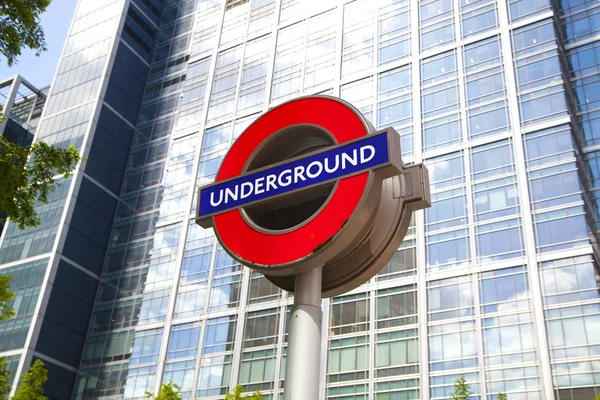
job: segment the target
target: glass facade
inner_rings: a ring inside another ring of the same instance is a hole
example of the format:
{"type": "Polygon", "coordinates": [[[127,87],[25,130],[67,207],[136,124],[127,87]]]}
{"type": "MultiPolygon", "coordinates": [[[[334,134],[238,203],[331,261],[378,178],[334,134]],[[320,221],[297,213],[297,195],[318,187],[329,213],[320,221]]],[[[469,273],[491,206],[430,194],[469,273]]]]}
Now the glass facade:
{"type": "Polygon", "coordinates": [[[185,398],[220,399],[239,382],[249,391],[260,390],[267,399],[283,399],[287,349],[287,317],[294,299],[261,276],[234,261],[218,244],[213,231],[194,224],[196,188],[212,181],[229,146],[262,112],[297,96],[315,94],[335,95],[353,103],[377,128],[394,127],[400,135],[404,162],[425,162],[430,172],[432,207],[416,213],[404,242],[388,265],[368,283],[346,295],[322,301],[324,316],[320,398],[346,400],[449,399],[456,379],[464,375],[476,399],[493,400],[502,392],[512,400],[591,400],[600,393],[600,279],[596,229],[600,215],[600,5],[591,1],[503,0],[340,0],[319,2],[304,0],[80,0],[35,138],[62,146],[77,145],[87,159],[40,210],[42,226],[21,231],[9,223],[0,242],[0,272],[13,275],[17,318],[0,324],[0,355],[8,355],[15,373],[23,372],[36,357],[50,365],[50,377],[67,383],[49,389],[54,399],[140,399],[164,382],[175,381],[185,398]]]}

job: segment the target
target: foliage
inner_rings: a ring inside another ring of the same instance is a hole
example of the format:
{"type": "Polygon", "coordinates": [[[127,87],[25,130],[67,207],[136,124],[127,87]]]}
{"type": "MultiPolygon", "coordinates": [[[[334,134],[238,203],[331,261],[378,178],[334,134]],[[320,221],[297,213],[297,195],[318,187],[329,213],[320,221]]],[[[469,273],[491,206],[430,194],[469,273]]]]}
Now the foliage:
{"type": "Polygon", "coordinates": [[[10,393],[11,389],[11,385],[9,384],[10,380],[10,372],[8,368],[8,361],[6,357],[0,357],[0,399],[6,399],[10,393]]]}
{"type": "Polygon", "coordinates": [[[455,381],[454,386],[454,392],[450,394],[451,398],[454,400],[463,400],[467,399],[471,396],[472,392],[470,390],[470,386],[466,382],[464,376],[455,381]]]}
{"type": "Polygon", "coordinates": [[[237,385],[233,390],[232,392],[226,394],[225,399],[223,400],[264,400],[264,398],[260,393],[259,391],[255,391],[252,395],[248,396],[242,396],[244,389],[241,385],[237,385]]]}
{"type": "Polygon", "coordinates": [[[13,317],[14,317],[15,313],[13,307],[7,304],[14,299],[14,293],[10,291],[10,284],[12,277],[11,275],[0,275],[0,321],[4,321],[13,317]]]}
{"type": "Polygon", "coordinates": [[[600,394],[596,396],[594,400],[600,400],[600,394]]]}
{"type": "Polygon", "coordinates": [[[25,147],[12,143],[0,136],[0,191],[0,207],[12,221],[18,224],[19,229],[23,229],[27,226],[36,226],[40,224],[40,220],[34,207],[37,202],[48,203],[47,195],[53,191],[56,182],[55,175],[70,176],[80,157],[75,147],[71,145],[68,149],[56,148],[43,142],[37,142],[30,146],[25,147]]]}
{"type": "Polygon", "coordinates": [[[507,397],[505,393],[499,393],[496,398],[496,400],[507,400],[507,397]]]}
{"type": "Polygon", "coordinates": [[[47,371],[44,366],[44,363],[38,358],[26,374],[23,375],[21,379],[18,387],[12,400],[47,400],[47,397],[43,395],[43,385],[48,379],[47,371]]]}
{"type": "Polygon", "coordinates": [[[158,394],[154,397],[152,393],[147,392],[146,397],[153,400],[182,400],[182,395],[181,397],[180,389],[177,385],[170,381],[165,384],[161,384],[158,394]]]}
{"type": "Polygon", "coordinates": [[[12,66],[16,61],[17,57],[21,55],[21,51],[25,46],[36,51],[36,56],[40,56],[41,52],[46,50],[45,36],[42,28],[40,24],[40,15],[44,12],[51,2],[51,0],[4,0],[0,2],[0,52],[6,59],[8,66],[12,66]]]}

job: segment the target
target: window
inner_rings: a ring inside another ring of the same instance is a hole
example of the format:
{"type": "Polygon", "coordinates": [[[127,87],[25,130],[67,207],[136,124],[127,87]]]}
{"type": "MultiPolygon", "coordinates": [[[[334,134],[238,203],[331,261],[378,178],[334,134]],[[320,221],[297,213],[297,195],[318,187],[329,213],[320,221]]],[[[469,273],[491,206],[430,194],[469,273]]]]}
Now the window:
{"type": "Polygon", "coordinates": [[[359,384],[357,385],[345,386],[327,387],[327,400],[332,399],[333,400],[337,399],[350,400],[368,400],[368,385],[364,384],[359,384]]]}
{"type": "Polygon", "coordinates": [[[600,343],[600,331],[596,328],[600,322],[600,303],[587,306],[574,306],[565,308],[546,311],[548,336],[551,358],[556,359],[590,356],[595,353],[596,349],[600,343]]]}
{"type": "Polygon", "coordinates": [[[430,377],[431,397],[439,398],[444,397],[449,397],[452,392],[454,392],[454,384],[458,378],[464,377],[471,390],[469,391],[473,392],[473,397],[478,398],[478,394],[480,393],[480,386],[479,373],[465,373],[463,374],[450,374],[430,377]]]}
{"type": "Polygon", "coordinates": [[[331,88],[336,74],[335,67],[336,41],[336,22],[337,12],[333,10],[313,17],[308,20],[308,26],[305,73],[303,89],[305,93],[313,93],[331,88]]]}
{"type": "Polygon", "coordinates": [[[550,9],[550,3],[546,0],[509,0],[508,3],[509,18],[511,22],[527,17],[542,11],[550,9]]]}
{"type": "Polygon", "coordinates": [[[434,0],[419,3],[420,44],[421,51],[444,44],[449,43],[454,41],[454,31],[453,2],[450,0],[434,0]]]}
{"type": "Polygon", "coordinates": [[[502,63],[499,38],[494,37],[466,46],[464,50],[465,68],[467,75],[465,79],[466,100],[468,111],[468,120],[469,136],[473,138],[507,131],[509,127],[506,94],[505,90],[506,85],[502,63]]]}
{"type": "Polygon", "coordinates": [[[266,83],[267,67],[269,57],[269,45],[271,42],[270,34],[247,43],[244,56],[244,62],[242,67],[239,98],[236,110],[240,113],[256,110],[260,112],[265,96],[264,92],[266,83]]]}
{"type": "Polygon", "coordinates": [[[164,321],[166,317],[167,308],[169,300],[170,289],[168,289],[147,293],[142,296],[142,302],[139,319],[139,324],[164,321]]]}
{"type": "Polygon", "coordinates": [[[481,0],[473,2],[466,0],[461,0],[461,20],[463,37],[467,37],[476,34],[492,29],[497,26],[496,5],[494,1],[485,0],[481,0]]]}
{"type": "Polygon", "coordinates": [[[276,357],[276,349],[268,349],[259,351],[245,352],[242,355],[242,361],[240,371],[239,381],[246,391],[264,390],[268,390],[272,388],[274,384],[276,357]]]}
{"type": "Polygon", "coordinates": [[[379,44],[378,65],[384,65],[396,61],[411,54],[410,33],[410,18],[409,3],[404,0],[395,0],[379,6],[379,35],[378,40],[379,44]]]}
{"type": "Polygon", "coordinates": [[[248,300],[249,304],[272,301],[280,298],[281,293],[281,289],[280,289],[272,283],[263,275],[257,272],[252,271],[249,289],[248,300]]]}
{"type": "Polygon", "coordinates": [[[327,377],[328,383],[332,383],[363,379],[368,378],[369,356],[369,348],[367,336],[360,336],[343,339],[330,340],[329,345],[328,358],[327,377]]]}
{"type": "Polygon", "coordinates": [[[461,140],[461,136],[459,120],[459,100],[456,52],[449,52],[423,60],[421,64],[421,95],[423,126],[423,147],[425,151],[455,143],[461,140]]]}
{"type": "Polygon", "coordinates": [[[245,349],[253,347],[271,345],[275,344],[277,340],[279,313],[277,309],[269,309],[264,311],[248,312],[246,320],[246,324],[244,332],[244,341],[243,345],[245,349]]]}
{"type": "Polygon", "coordinates": [[[377,317],[376,328],[379,329],[417,324],[417,296],[416,285],[410,285],[388,289],[382,289],[377,291],[377,304],[376,302],[377,317]]]}
{"type": "Polygon", "coordinates": [[[555,34],[552,21],[543,21],[536,24],[518,29],[513,32],[513,40],[518,91],[521,119],[524,126],[567,115],[567,106],[562,81],[563,79],[557,52],[555,34]],[[537,53],[543,50],[543,53],[537,53]]]}
{"type": "Polygon", "coordinates": [[[174,318],[178,318],[203,314],[205,309],[207,290],[207,282],[199,282],[179,287],[176,302],[174,318]]]}
{"type": "Polygon", "coordinates": [[[364,331],[368,329],[369,313],[369,301],[366,294],[361,294],[337,297],[332,299],[331,308],[330,335],[334,336],[348,333],[352,333],[364,331]]]}
{"type": "Polygon", "coordinates": [[[479,259],[483,261],[496,261],[523,256],[524,250],[523,238],[520,219],[512,219],[488,224],[482,224],[476,227],[476,240],[479,259]]]}
{"type": "Polygon", "coordinates": [[[418,345],[418,334],[416,329],[410,329],[401,331],[377,334],[376,339],[376,350],[375,357],[376,377],[388,377],[398,375],[404,375],[418,373],[419,352],[418,345]]]}
{"type": "Polygon", "coordinates": [[[550,305],[593,300],[600,301],[600,293],[598,285],[599,280],[599,276],[591,256],[583,256],[575,258],[570,258],[540,263],[540,276],[544,305],[550,305]]]}
{"type": "Polygon", "coordinates": [[[342,76],[347,76],[354,73],[369,69],[373,66],[374,56],[374,28],[375,24],[374,20],[374,2],[366,0],[358,0],[344,5],[344,10],[342,56],[342,76]]]}
{"type": "Polygon", "coordinates": [[[450,323],[439,325],[429,326],[429,348],[430,372],[458,369],[477,367],[477,337],[475,321],[469,320],[458,323],[450,323]]]}
{"type": "Polygon", "coordinates": [[[416,274],[416,239],[409,239],[405,238],[400,247],[400,248],[384,268],[380,270],[377,276],[377,281],[382,281],[399,278],[416,274]]]}
{"type": "Polygon", "coordinates": [[[272,26],[274,17],[275,5],[276,2],[273,0],[255,0],[251,2],[250,19],[248,27],[248,33],[249,35],[258,31],[267,29],[272,26]]]}
{"type": "Polygon", "coordinates": [[[241,271],[241,264],[235,260],[225,252],[220,244],[217,247],[217,251],[213,272],[213,276],[219,276],[225,274],[235,273],[241,271]]]}
{"type": "Polygon", "coordinates": [[[236,325],[236,316],[228,316],[226,317],[214,318],[207,321],[202,353],[203,355],[229,351],[233,350],[235,337],[236,325]]]}
{"type": "Polygon", "coordinates": [[[545,252],[571,248],[586,245],[590,243],[589,236],[590,231],[586,217],[585,211],[582,206],[578,206],[565,209],[534,214],[536,243],[540,252],[545,252]]]}
{"type": "Polygon", "coordinates": [[[208,112],[207,121],[213,121],[223,117],[232,115],[235,109],[235,95],[240,65],[242,61],[243,48],[241,45],[222,52],[217,56],[217,61],[214,73],[214,77],[211,94],[208,112]]]}
{"type": "Polygon", "coordinates": [[[562,30],[565,37],[565,42],[570,44],[579,41],[587,39],[597,34],[599,28],[598,23],[598,10],[595,3],[589,1],[573,1],[565,0],[559,2],[558,7],[560,9],[562,30]]]}
{"type": "Polygon", "coordinates": [[[173,362],[165,364],[164,376],[162,382],[165,383],[171,382],[175,384],[179,387],[183,399],[184,398],[189,398],[192,390],[194,373],[196,361],[194,360],[189,360],[187,361],[173,362]]]}
{"type": "Polygon", "coordinates": [[[130,360],[130,365],[141,364],[152,362],[157,362],[161,344],[162,336],[162,328],[136,332],[133,343],[133,347],[130,360]]]}
{"type": "Polygon", "coordinates": [[[527,309],[531,308],[528,279],[525,267],[514,267],[482,273],[481,279],[479,283],[480,287],[480,292],[482,312],[486,314],[497,312],[504,312],[527,309]]]}
{"type": "Polygon", "coordinates": [[[373,85],[372,76],[361,80],[346,84],[341,87],[341,98],[349,102],[358,109],[366,119],[372,122],[373,120],[373,85]]]}
{"type": "Polygon", "coordinates": [[[240,39],[246,35],[246,31],[249,15],[250,2],[246,0],[247,1],[240,1],[230,4],[226,8],[221,35],[221,40],[220,47],[240,39]]]}
{"type": "Polygon", "coordinates": [[[279,102],[291,98],[300,92],[304,57],[305,35],[306,30],[305,21],[300,22],[280,30],[277,39],[277,44],[274,67],[271,97],[271,102],[279,102]]]}
{"type": "Polygon", "coordinates": [[[210,297],[209,302],[209,311],[213,311],[237,307],[239,304],[239,300],[241,284],[241,274],[236,274],[212,280],[210,297]]]}
{"type": "Polygon", "coordinates": [[[482,320],[483,329],[485,361],[486,365],[494,365],[532,362],[537,359],[537,355],[535,351],[535,331],[533,325],[533,314],[529,312],[525,313],[485,318],[482,320]]]}
{"type": "Polygon", "coordinates": [[[169,341],[167,357],[168,360],[187,357],[196,356],[198,352],[200,333],[200,323],[198,322],[191,323],[171,326],[171,335],[169,341]]]}
{"type": "Polygon", "coordinates": [[[429,167],[432,196],[432,207],[426,211],[426,249],[427,264],[430,271],[452,268],[463,265],[469,258],[467,218],[466,200],[466,188],[464,184],[462,153],[453,153],[447,155],[428,160],[425,164],[429,167]],[[452,231],[447,230],[454,227],[452,231]]]}
{"type": "Polygon", "coordinates": [[[211,57],[208,57],[204,59],[189,65],[185,79],[185,84],[181,98],[181,103],[177,120],[177,127],[182,128],[192,126],[201,123],[200,118],[204,104],[204,98],[206,94],[206,85],[208,82],[208,75],[211,57]]]}
{"type": "Polygon", "coordinates": [[[426,254],[428,262],[428,267],[433,271],[446,269],[458,266],[459,267],[464,265],[469,261],[468,233],[468,229],[460,229],[460,230],[444,233],[428,235],[427,240],[428,244],[426,254]]]}
{"type": "Polygon", "coordinates": [[[231,369],[232,355],[220,355],[222,356],[204,357],[201,361],[196,396],[200,398],[210,396],[224,395],[224,394],[228,393],[231,369]]]}
{"type": "Polygon", "coordinates": [[[146,366],[148,367],[130,368],[127,375],[124,393],[123,399],[142,399],[146,398],[146,392],[152,392],[154,388],[156,375],[156,366],[146,366]]]}
{"type": "Polygon", "coordinates": [[[538,209],[552,207],[582,201],[583,197],[583,188],[580,179],[576,162],[569,163],[542,169],[530,170],[528,174],[533,209],[538,209]]]}
{"type": "Polygon", "coordinates": [[[428,309],[430,321],[436,321],[453,318],[470,317],[474,315],[474,303],[470,275],[434,281],[428,282],[428,309]]]}
{"type": "Polygon", "coordinates": [[[386,380],[375,384],[376,390],[376,398],[382,400],[386,398],[392,399],[396,398],[417,399],[420,397],[419,392],[419,379],[417,378],[410,379],[389,381],[386,380]]]}
{"type": "Polygon", "coordinates": [[[572,138],[570,128],[567,124],[560,126],[530,133],[525,136],[524,141],[526,164],[529,169],[547,164],[557,163],[559,161],[567,160],[575,158],[575,145],[572,138]]]}
{"type": "Polygon", "coordinates": [[[600,67],[600,45],[597,41],[587,45],[576,47],[567,52],[568,63],[570,67],[569,75],[573,89],[573,99],[579,127],[582,137],[582,147],[598,144],[598,126],[599,122],[598,101],[597,97],[600,67]]]}

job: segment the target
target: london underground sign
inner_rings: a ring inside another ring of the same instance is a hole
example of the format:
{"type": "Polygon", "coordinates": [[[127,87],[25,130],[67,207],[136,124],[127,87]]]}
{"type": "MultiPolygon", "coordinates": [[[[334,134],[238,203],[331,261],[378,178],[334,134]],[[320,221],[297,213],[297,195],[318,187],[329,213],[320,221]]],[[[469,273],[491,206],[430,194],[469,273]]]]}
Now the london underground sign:
{"type": "Polygon", "coordinates": [[[339,99],[326,96],[314,96],[292,100],[265,113],[247,128],[233,144],[224,158],[214,183],[199,189],[196,222],[204,227],[214,227],[216,236],[224,248],[233,258],[264,275],[276,285],[288,291],[294,291],[295,275],[323,266],[321,293],[323,297],[338,295],[359,286],[377,273],[396,253],[408,228],[413,211],[429,206],[428,171],[420,164],[405,167],[402,162],[399,135],[391,128],[376,132],[367,120],[351,105],[339,99]]]}
{"type": "Polygon", "coordinates": [[[294,304],[289,317],[289,342],[284,395],[286,400],[305,400],[319,398],[319,369],[322,313],[320,309],[321,298],[335,296],[353,289],[364,283],[384,267],[397,251],[408,229],[413,211],[430,206],[430,200],[427,170],[420,164],[405,166],[402,161],[399,136],[392,128],[376,131],[360,112],[344,101],[329,96],[313,96],[292,100],[265,113],[247,128],[233,144],[224,158],[214,182],[198,190],[196,223],[206,228],[212,227],[223,248],[236,260],[254,270],[258,271],[280,288],[294,292],[294,304]]]}

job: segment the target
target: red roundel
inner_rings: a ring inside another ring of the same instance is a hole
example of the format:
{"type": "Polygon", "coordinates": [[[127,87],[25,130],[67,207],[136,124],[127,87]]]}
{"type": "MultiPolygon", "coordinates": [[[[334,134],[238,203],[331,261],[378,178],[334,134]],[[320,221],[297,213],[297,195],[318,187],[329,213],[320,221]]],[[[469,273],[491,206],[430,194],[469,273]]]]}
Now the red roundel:
{"type": "MultiPolygon", "coordinates": [[[[353,213],[362,197],[368,182],[369,171],[340,180],[329,200],[314,218],[300,226],[284,231],[261,232],[249,225],[237,209],[214,216],[214,227],[222,243],[239,258],[260,265],[279,265],[288,264],[308,256],[318,247],[325,243],[338,232],[353,213]]],[[[333,98],[319,97],[297,99],[281,105],[266,113],[249,126],[232,146],[222,163],[216,178],[216,182],[239,176],[242,172],[248,160],[262,142],[287,127],[300,124],[308,124],[319,127],[332,134],[338,145],[370,134],[369,127],[354,109],[333,98]]]]}

